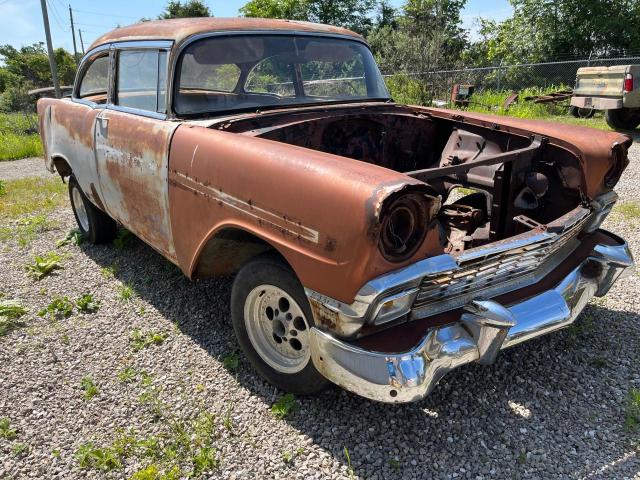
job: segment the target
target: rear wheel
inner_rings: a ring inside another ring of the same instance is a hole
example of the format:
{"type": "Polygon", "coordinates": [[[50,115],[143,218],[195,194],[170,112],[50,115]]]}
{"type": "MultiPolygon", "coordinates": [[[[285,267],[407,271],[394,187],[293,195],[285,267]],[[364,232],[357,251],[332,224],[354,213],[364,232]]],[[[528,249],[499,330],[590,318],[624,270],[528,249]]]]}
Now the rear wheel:
{"type": "Polygon", "coordinates": [[[233,325],[239,344],[258,373],[267,381],[285,391],[298,394],[314,394],[325,388],[329,383],[316,369],[311,360],[310,349],[310,328],[312,324],[311,312],[302,286],[295,275],[285,262],[274,256],[262,256],[251,261],[240,270],[234,282],[231,298],[231,305],[233,325]]]}
{"type": "Polygon", "coordinates": [[[605,119],[607,123],[612,129],[619,130],[632,130],[636,128],[640,125],[640,109],[633,109],[624,108],[620,109],[606,110],[605,115],[605,119]]]}
{"type": "Polygon", "coordinates": [[[111,241],[115,238],[117,231],[117,225],[115,221],[89,201],[80,187],[75,177],[71,176],[68,183],[71,205],[79,228],[86,240],[93,244],[106,243],[111,241]]]}
{"type": "Polygon", "coordinates": [[[595,109],[593,108],[582,108],[575,106],[571,106],[570,108],[570,112],[573,117],[578,118],[589,118],[593,117],[595,113],[595,109]]]}

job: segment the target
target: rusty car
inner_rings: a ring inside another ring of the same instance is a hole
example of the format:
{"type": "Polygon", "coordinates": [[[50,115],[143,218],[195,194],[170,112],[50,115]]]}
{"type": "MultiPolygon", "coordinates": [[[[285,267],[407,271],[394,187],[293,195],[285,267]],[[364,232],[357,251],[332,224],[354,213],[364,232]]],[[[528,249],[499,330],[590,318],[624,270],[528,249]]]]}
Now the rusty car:
{"type": "Polygon", "coordinates": [[[380,402],[408,402],[423,399],[448,372],[468,363],[492,364],[502,350],[570,325],[592,297],[605,295],[615,281],[630,272],[634,263],[626,241],[600,227],[617,200],[614,188],[628,162],[629,136],[580,127],[393,103],[367,42],[360,35],[338,27],[286,20],[205,18],[152,21],[119,28],[97,39],[81,60],[71,99],[39,99],[38,111],[47,168],[67,181],[71,205],[81,232],[92,243],[110,242],[121,224],[193,279],[234,274],[229,315],[239,344],[256,371],[275,386],[295,394],[313,394],[332,384],[380,402]]]}

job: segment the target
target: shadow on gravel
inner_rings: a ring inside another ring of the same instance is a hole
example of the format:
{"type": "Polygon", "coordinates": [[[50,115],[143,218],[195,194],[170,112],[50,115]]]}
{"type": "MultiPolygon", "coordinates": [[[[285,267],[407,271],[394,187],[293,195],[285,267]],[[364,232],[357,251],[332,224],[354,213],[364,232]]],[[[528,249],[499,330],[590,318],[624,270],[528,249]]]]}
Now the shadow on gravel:
{"type": "MultiPolygon", "coordinates": [[[[333,387],[315,398],[299,398],[300,410],[285,420],[357,475],[367,478],[423,477],[428,470],[444,475],[453,473],[453,465],[478,475],[518,478],[522,476],[541,475],[553,471],[560,477],[617,477],[616,471],[629,471],[629,462],[640,465],[631,435],[623,430],[624,404],[616,390],[620,384],[631,385],[635,374],[624,361],[625,336],[638,331],[638,314],[590,305],[571,328],[502,352],[495,364],[490,366],[470,365],[455,371],[445,378],[430,396],[418,403],[402,405],[378,404],[333,387]],[[350,465],[344,449],[349,451],[350,465]]],[[[123,250],[110,246],[82,246],[83,252],[101,266],[117,265],[116,278],[133,286],[140,297],[151,304],[216,359],[238,349],[229,317],[230,277],[191,282],[173,265],[136,238],[132,238],[123,250]]],[[[247,389],[270,405],[277,396],[273,388],[258,378],[244,358],[237,379],[247,389]]]]}

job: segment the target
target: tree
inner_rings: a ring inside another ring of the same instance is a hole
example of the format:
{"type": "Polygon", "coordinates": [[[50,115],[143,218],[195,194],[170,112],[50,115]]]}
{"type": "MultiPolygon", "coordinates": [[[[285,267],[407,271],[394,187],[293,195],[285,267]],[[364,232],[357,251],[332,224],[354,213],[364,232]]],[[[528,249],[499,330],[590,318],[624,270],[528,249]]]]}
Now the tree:
{"type": "Polygon", "coordinates": [[[384,25],[375,29],[368,38],[370,44],[383,73],[393,73],[404,72],[409,75],[403,80],[398,78],[393,79],[392,83],[402,90],[410,88],[412,97],[420,103],[426,104],[430,101],[432,89],[431,80],[422,74],[444,66],[453,67],[461,60],[461,55],[467,44],[466,32],[461,26],[461,11],[467,0],[406,0],[402,13],[395,21],[398,26],[384,25]]]}
{"type": "Polygon", "coordinates": [[[158,18],[161,19],[184,18],[195,17],[209,17],[213,16],[208,6],[201,0],[187,0],[183,3],[179,0],[172,0],[169,1],[165,10],[158,18]]]}
{"type": "MultiPolygon", "coordinates": [[[[52,85],[50,68],[47,53],[43,41],[17,49],[10,45],[0,45],[0,57],[5,65],[6,73],[11,79],[8,83],[15,82],[27,82],[36,87],[44,87],[52,85]]],[[[72,54],[60,48],[54,51],[54,56],[56,60],[58,77],[61,85],[68,85],[73,84],[76,71],[76,65],[72,54]]]]}
{"type": "Polygon", "coordinates": [[[486,52],[488,63],[502,60],[506,63],[517,63],[543,61],[576,56],[586,58],[592,55],[623,55],[630,51],[640,48],[640,2],[625,0],[509,0],[515,10],[511,18],[499,23],[487,22],[484,38],[476,43],[475,50],[486,52]]]}
{"type": "Polygon", "coordinates": [[[371,13],[375,5],[375,0],[251,0],[240,9],[241,14],[248,17],[277,18],[284,18],[294,20],[301,20],[345,27],[365,35],[372,25],[371,13]]]}
{"type": "Polygon", "coordinates": [[[309,1],[305,0],[252,0],[239,9],[240,14],[246,17],[265,18],[273,18],[295,20],[310,21],[309,1]]]}

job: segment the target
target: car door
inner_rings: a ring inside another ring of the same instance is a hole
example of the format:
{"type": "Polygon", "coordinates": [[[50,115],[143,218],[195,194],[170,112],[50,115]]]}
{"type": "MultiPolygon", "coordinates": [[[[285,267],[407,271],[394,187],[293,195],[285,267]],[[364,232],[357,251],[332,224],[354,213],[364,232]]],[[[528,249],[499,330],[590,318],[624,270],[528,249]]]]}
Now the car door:
{"type": "Polygon", "coordinates": [[[106,106],[109,83],[110,57],[108,49],[99,49],[86,56],[81,65],[71,101],[53,102],[42,117],[43,129],[47,136],[45,142],[48,151],[47,156],[50,169],[53,158],[63,158],[70,166],[76,179],[86,196],[95,204],[102,208],[98,177],[94,151],[94,130],[96,119],[106,106]]]}
{"type": "Polygon", "coordinates": [[[115,46],[113,56],[115,64],[112,101],[98,117],[95,131],[96,157],[101,189],[108,212],[137,236],[169,258],[176,259],[169,219],[168,198],[168,155],[171,136],[179,124],[165,119],[166,98],[167,48],[158,48],[156,41],[153,48],[129,43],[124,47],[115,46]]]}

